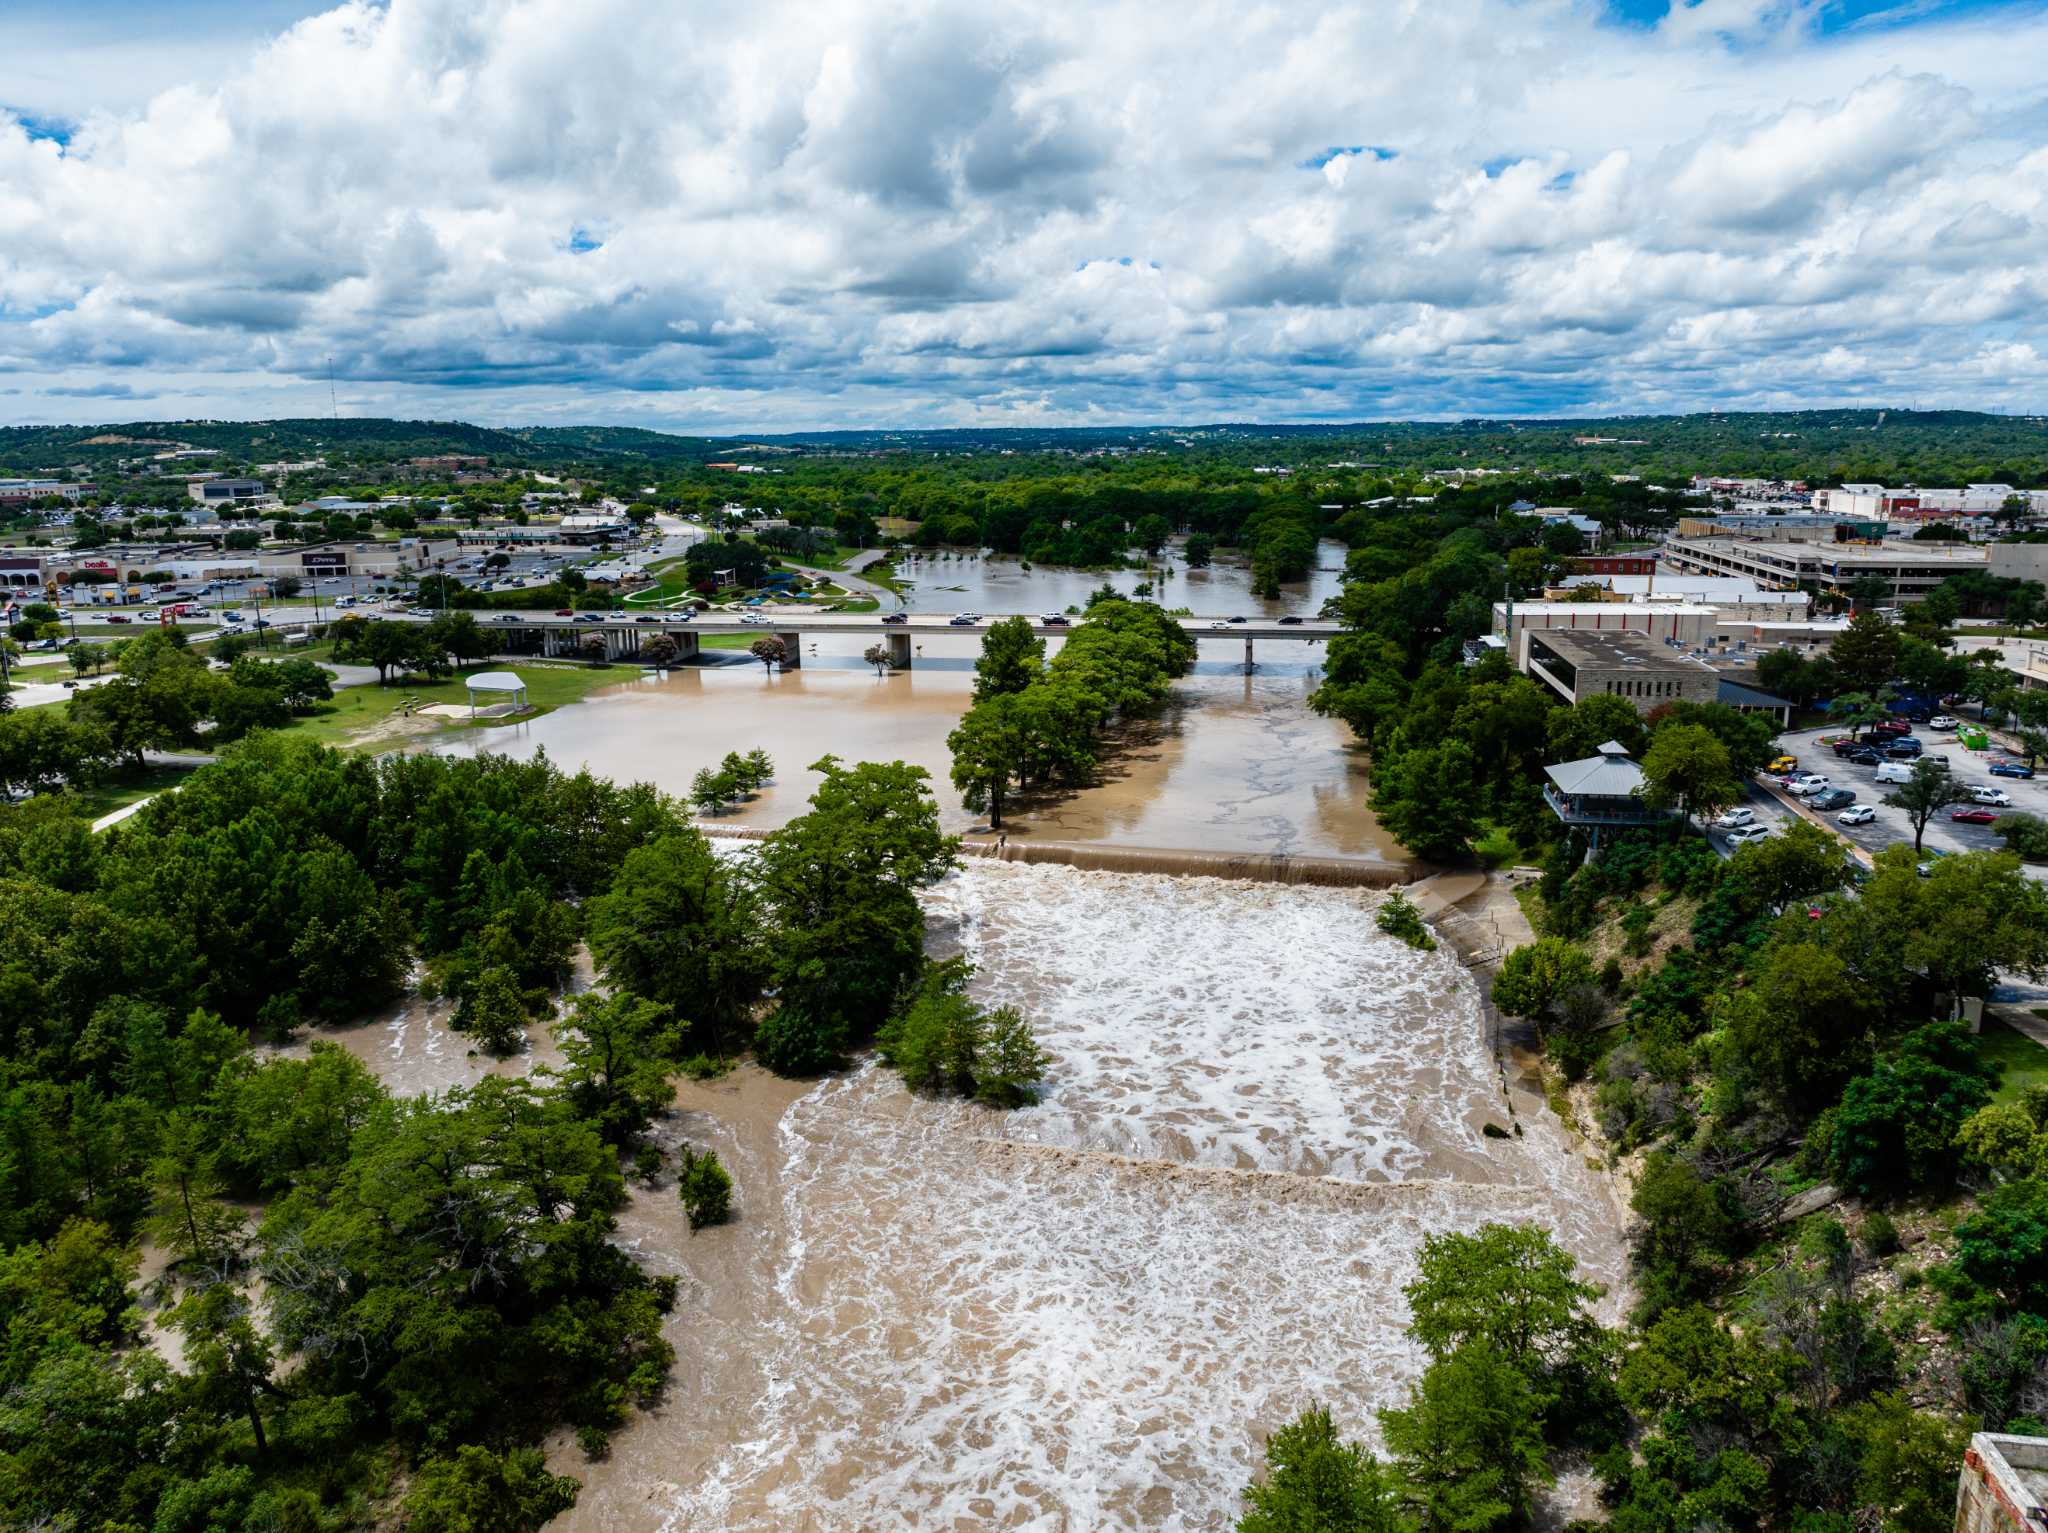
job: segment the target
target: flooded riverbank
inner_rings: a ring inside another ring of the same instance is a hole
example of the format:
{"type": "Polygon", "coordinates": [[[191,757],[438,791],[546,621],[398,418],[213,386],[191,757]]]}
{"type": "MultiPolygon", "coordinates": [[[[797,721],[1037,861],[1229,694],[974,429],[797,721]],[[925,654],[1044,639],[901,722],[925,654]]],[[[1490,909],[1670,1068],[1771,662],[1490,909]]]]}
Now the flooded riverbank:
{"type": "MultiPolygon", "coordinates": [[[[1194,675],[1179,681],[1161,717],[1136,724],[1105,760],[1101,782],[1076,792],[1017,803],[1006,818],[1007,835],[1137,846],[1402,860],[1405,854],[1380,830],[1367,805],[1366,765],[1344,726],[1308,711],[1321,648],[1298,642],[1268,644],[1251,676],[1242,672],[1240,639],[1203,639],[1194,675]]],[[[528,723],[431,739],[425,748],[464,754],[491,751],[523,756],[544,748],[557,763],[619,780],[650,780],[672,793],[685,794],[693,774],[733,750],[765,749],[777,765],[777,781],[726,818],[733,824],[772,827],[802,813],[819,779],[807,766],[829,751],[846,761],[904,760],[930,772],[946,828],[963,832],[978,823],[951,787],[946,739],[971,701],[976,639],[936,635],[924,640],[912,670],[879,677],[859,659],[854,640],[821,640],[799,670],[770,674],[758,665],[726,665],[641,675],[528,723]]]]}
{"type": "MultiPolygon", "coordinates": [[[[1499,1218],[1550,1227],[1600,1281],[1619,1280],[1618,1217],[1541,1105],[1504,1096],[1470,976],[1445,952],[1420,956],[1372,926],[1376,893],[1024,866],[976,858],[926,897],[932,950],[970,955],[979,999],[1023,1007],[1055,1061],[1044,1101],[1011,1114],[912,1096],[876,1066],[813,1083],[785,1083],[748,1068],[718,1082],[681,1084],[659,1142],[715,1146],[736,1177],[735,1222],[691,1235],[669,1179],[633,1193],[619,1236],[650,1269],[682,1279],[669,1331],[680,1359],[667,1401],[616,1435],[609,1460],[589,1464],[565,1437],[550,1445],[553,1465],[586,1481],[578,1506],[554,1524],[573,1533],[708,1533],[868,1529],[1227,1530],[1266,1433],[1315,1399],[1328,1403],[1346,1432],[1374,1439],[1374,1408],[1397,1401],[1420,1366],[1400,1294],[1426,1236],[1499,1218]]],[[[442,1080],[426,1053],[389,1047],[364,1054],[401,1091],[442,1080]]]]}

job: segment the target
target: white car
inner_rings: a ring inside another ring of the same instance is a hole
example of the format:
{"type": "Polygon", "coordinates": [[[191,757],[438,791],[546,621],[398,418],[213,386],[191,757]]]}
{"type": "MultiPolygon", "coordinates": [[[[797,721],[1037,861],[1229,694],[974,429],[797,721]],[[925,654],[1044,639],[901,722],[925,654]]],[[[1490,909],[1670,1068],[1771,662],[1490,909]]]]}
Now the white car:
{"type": "Polygon", "coordinates": [[[1718,828],[1729,829],[1749,825],[1755,821],[1754,811],[1747,808],[1734,808],[1726,811],[1713,822],[1718,828]]]}
{"type": "Polygon", "coordinates": [[[1970,790],[1970,797],[1976,804],[2000,807],[2010,807],[2012,800],[2007,792],[1999,788],[1984,786],[1973,786],[1970,790]]]}
{"type": "Polygon", "coordinates": [[[1935,730],[1955,730],[1958,726],[1958,720],[1952,716],[1944,714],[1937,714],[1928,721],[1928,727],[1935,730]]]}
{"type": "Polygon", "coordinates": [[[1727,832],[1727,839],[1730,844],[1736,846],[1750,844],[1766,839],[1771,834],[1767,826],[1753,823],[1735,828],[1727,832]]]}
{"type": "Polygon", "coordinates": [[[1838,823],[1847,826],[1867,824],[1873,821],[1876,817],[1874,808],[1867,805],[1856,805],[1840,812],[1836,817],[1838,823]]]}
{"type": "Polygon", "coordinates": [[[1832,785],[1826,776],[1818,774],[1807,774],[1794,779],[1789,785],[1790,792],[1796,796],[1808,796],[1828,790],[1832,785]]]}
{"type": "Polygon", "coordinates": [[[760,615],[753,613],[746,613],[741,616],[740,621],[745,625],[766,626],[770,620],[760,615]]]}

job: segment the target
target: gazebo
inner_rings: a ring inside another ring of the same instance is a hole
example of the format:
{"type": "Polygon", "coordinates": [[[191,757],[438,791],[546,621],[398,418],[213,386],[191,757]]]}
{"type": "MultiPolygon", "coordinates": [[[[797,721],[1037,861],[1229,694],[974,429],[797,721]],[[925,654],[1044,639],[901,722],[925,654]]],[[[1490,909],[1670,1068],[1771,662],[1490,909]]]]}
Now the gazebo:
{"type": "Polygon", "coordinates": [[[527,705],[527,693],[525,683],[515,673],[507,671],[491,671],[473,674],[465,678],[471,718],[476,717],[479,693],[487,698],[486,709],[509,703],[512,711],[523,710],[527,705]]]}
{"type": "Polygon", "coordinates": [[[1620,743],[1610,740],[1602,743],[1593,757],[1546,767],[1544,797],[1550,808],[1568,828],[1588,832],[1592,846],[1598,848],[1602,831],[1615,831],[1661,824],[1671,817],[1667,811],[1650,806],[1643,798],[1644,774],[1620,743]]]}

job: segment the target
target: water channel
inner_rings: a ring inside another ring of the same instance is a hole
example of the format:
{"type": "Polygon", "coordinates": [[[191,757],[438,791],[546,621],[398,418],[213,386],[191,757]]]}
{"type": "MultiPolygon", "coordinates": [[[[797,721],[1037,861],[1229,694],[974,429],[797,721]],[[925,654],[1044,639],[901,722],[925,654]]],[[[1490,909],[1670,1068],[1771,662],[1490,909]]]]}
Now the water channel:
{"type": "MultiPolygon", "coordinates": [[[[736,1176],[736,1221],[691,1235],[669,1181],[633,1192],[619,1235],[649,1268],[683,1280],[669,1332],[680,1357],[669,1399],[618,1434],[608,1460],[588,1464],[566,1436],[549,1445],[552,1465],[586,1481],[579,1504],[555,1525],[574,1533],[846,1533],[867,1529],[1220,1532],[1233,1526],[1266,1433],[1320,1400],[1348,1433],[1376,1441],[1375,1408],[1396,1402],[1419,1369],[1401,1295],[1425,1237],[1498,1218],[1551,1228],[1599,1281],[1620,1281],[1619,1219],[1603,1185],[1538,1101],[1510,1102],[1487,1039],[1475,983],[1447,950],[1420,956],[1374,928],[1376,893],[971,860],[926,899],[931,948],[971,956],[980,1000],[1022,1007],[1055,1060],[1045,1100],[1012,1114],[914,1097],[873,1064],[818,1083],[780,1081],[748,1066],[715,1083],[682,1083],[658,1143],[715,1147],[736,1176]]],[[[1364,773],[1341,727],[1306,711],[1318,651],[1275,644],[1246,677],[1240,639],[1209,639],[1165,716],[1130,739],[1098,786],[1016,813],[1009,835],[1150,847],[1398,858],[1367,810],[1364,773]]],[[[908,674],[882,677],[828,639],[786,675],[739,663],[634,678],[529,724],[429,741],[429,749],[546,751],[563,765],[679,790],[727,750],[768,749],[779,779],[734,819],[768,827],[802,812],[817,756],[909,760],[930,770],[949,827],[973,824],[947,783],[945,737],[969,699],[976,639],[932,635],[908,674]]],[[[1042,611],[1079,603],[1101,578],[956,557],[908,563],[917,610],[1042,611]]],[[[438,1007],[414,1001],[344,1039],[399,1091],[441,1090],[482,1073],[438,1007]]],[[[1241,569],[1175,573],[1163,600],[1209,614],[1313,612],[1334,588],[1338,549],[1312,584],[1271,605],[1251,601],[1241,569]]],[[[547,1063],[538,1048],[497,1070],[547,1063]]]]}
{"type": "MultiPolygon", "coordinates": [[[[531,723],[439,737],[428,748],[464,753],[495,751],[524,756],[542,748],[562,766],[685,792],[694,773],[732,750],[766,749],[778,767],[777,782],[728,817],[736,824],[773,827],[801,813],[818,780],[807,765],[829,752],[847,761],[903,759],[930,771],[947,828],[966,831],[977,822],[950,787],[945,739],[970,701],[976,637],[921,634],[911,671],[879,677],[860,657],[863,637],[810,636],[800,669],[775,675],[735,655],[730,663],[641,674],[531,723]]],[[[1341,724],[1311,714],[1304,703],[1320,672],[1321,645],[1291,640],[1265,643],[1249,676],[1242,669],[1243,640],[1220,634],[1199,639],[1197,666],[1159,719],[1141,724],[1106,761],[1101,782],[1084,790],[1018,805],[1007,818],[1008,835],[1153,847],[1399,859],[1400,853],[1369,814],[1364,764],[1341,724]]],[[[1105,577],[982,557],[926,557],[904,564],[913,610],[1000,613],[1057,610],[1083,602],[1105,577]]],[[[1314,614],[1337,588],[1343,548],[1328,543],[1313,579],[1270,602],[1253,598],[1242,566],[1174,572],[1163,585],[1165,605],[1224,615],[1314,614]]],[[[1126,592],[1142,577],[1124,572],[1111,581],[1126,592]]]]}

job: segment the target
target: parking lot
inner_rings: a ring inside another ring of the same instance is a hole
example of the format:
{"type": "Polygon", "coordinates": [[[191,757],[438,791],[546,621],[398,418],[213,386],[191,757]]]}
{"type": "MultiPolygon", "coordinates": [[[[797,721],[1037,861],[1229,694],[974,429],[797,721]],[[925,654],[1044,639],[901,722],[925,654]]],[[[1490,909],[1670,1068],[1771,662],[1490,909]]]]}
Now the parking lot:
{"type": "MultiPolygon", "coordinates": [[[[1877,818],[1860,826],[1842,826],[1833,810],[1818,817],[1830,830],[1872,853],[1898,843],[1912,844],[1912,827],[1905,812],[1881,802],[1897,785],[1875,782],[1876,767],[1853,764],[1838,757],[1822,742],[1844,732],[1838,727],[1781,734],[1780,751],[1797,758],[1800,770],[1825,775],[1833,786],[1855,792],[1857,805],[1872,806],[1877,818]]],[[[2009,807],[1992,807],[1995,814],[2032,813],[2048,820],[2048,776],[2018,779],[1991,776],[1989,766],[2004,755],[1997,748],[1981,753],[1964,749],[1951,733],[1916,724],[1913,734],[1924,743],[1926,759],[1945,758],[1951,771],[1967,785],[2002,789],[2012,801],[2009,807]]],[[[1995,826],[1952,821],[1952,811],[1971,806],[1959,803],[1940,810],[1927,825],[1923,846],[1946,853],[2003,849],[1995,826]]],[[[1776,832],[1799,814],[1776,795],[1754,784],[1743,803],[1776,832]]],[[[2029,867],[2031,875],[2048,879],[2048,868],[2029,867]]],[[[1716,831],[1716,845],[1725,845],[1725,837],[1716,831]]]]}

